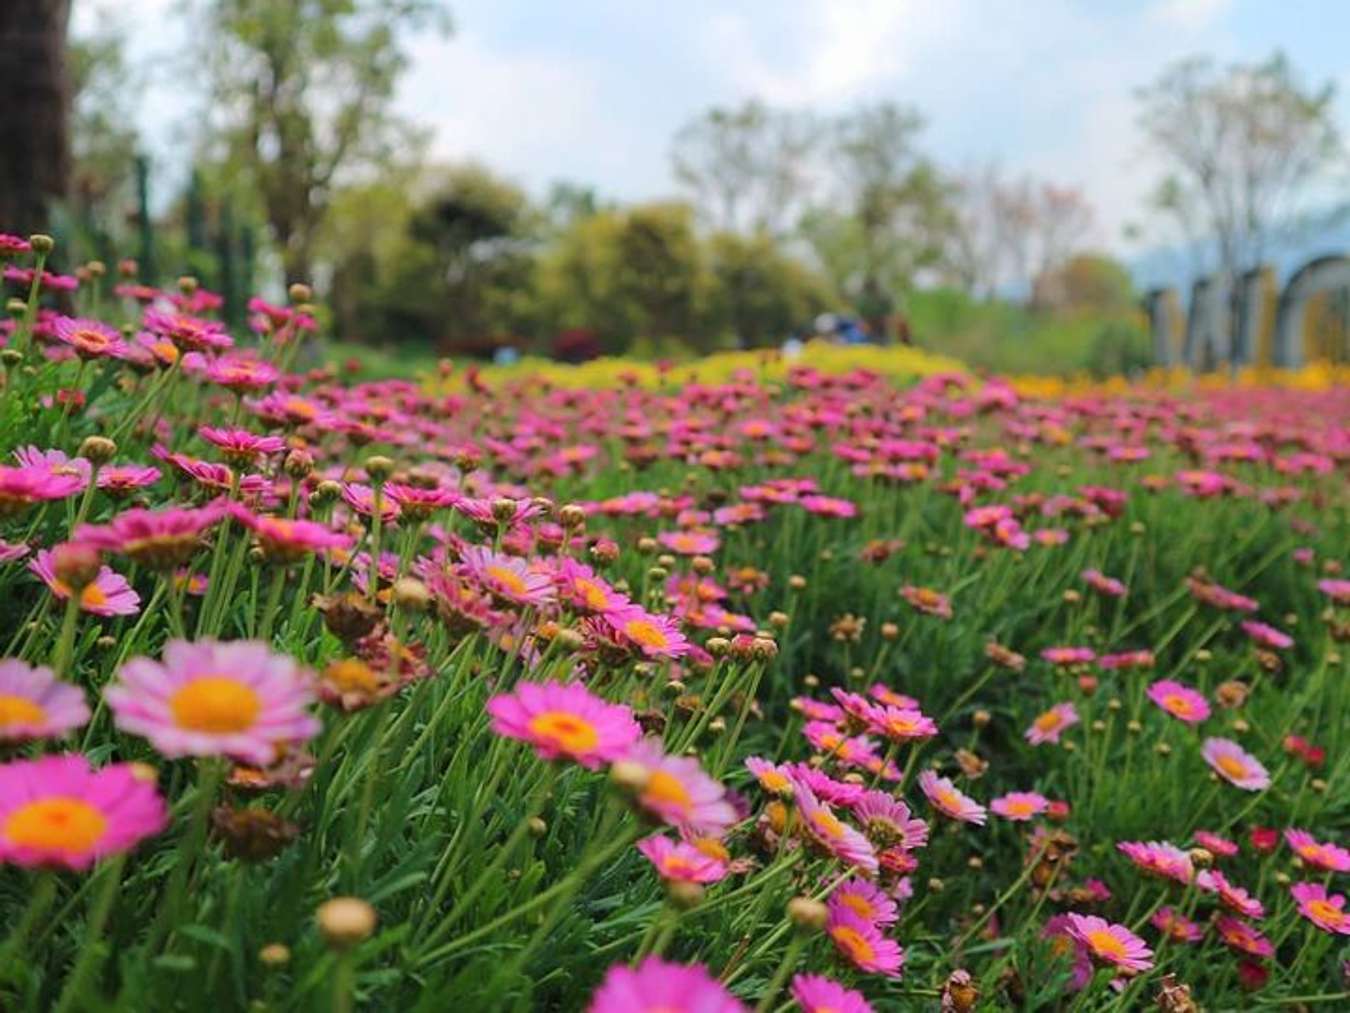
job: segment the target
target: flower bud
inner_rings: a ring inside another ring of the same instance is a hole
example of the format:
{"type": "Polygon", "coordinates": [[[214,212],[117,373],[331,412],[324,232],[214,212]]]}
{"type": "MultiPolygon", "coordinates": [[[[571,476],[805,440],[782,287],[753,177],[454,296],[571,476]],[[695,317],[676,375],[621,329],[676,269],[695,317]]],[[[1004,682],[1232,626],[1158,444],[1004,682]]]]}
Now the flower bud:
{"type": "Polygon", "coordinates": [[[313,297],[313,292],[310,286],[299,282],[294,282],[288,288],[288,295],[292,303],[308,303],[312,301],[313,297]]]}
{"type": "Polygon", "coordinates": [[[678,910],[689,910],[698,906],[703,900],[705,892],[703,885],[690,881],[676,880],[667,881],[666,890],[669,903],[678,910]]]}
{"type": "Polygon", "coordinates": [[[655,539],[648,537],[641,537],[637,543],[637,548],[639,552],[645,555],[649,555],[654,553],[658,550],[659,546],[655,539]]]}
{"type": "Polygon", "coordinates": [[[541,838],[547,833],[548,827],[546,821],[538,816],[533,816],[529,818],[527,826],[529,834],[536,838],[541,838]]]}
{"type": "Polygon", "coordinates": [[[285,944],[277,942],[264,945],[258,952],[258,960],[267,968],[278,968],[283,967],[289,963],[291,958],[291,951],[285,944]]]}
{"type": "Polygon", "coordinates": [[[347,949],[370,937],[377,925],[377,914],[369,903],[359,898],[351,897],[337,897],[323,903],[316,909],[316,919],[320,933],[331,948],[339,950],[347,949]]]}
{"type": "Polygon", "coordinates": [[[711,656],[715,658],[720,658],[726,656],[730,651],[732,644],[728,638],[719,636],[715,636],[708,639],[705,645],[706,649],[711,656]]]}
{"type": "Polygon", "coordinates": [[[976,728],[984,728],[991,722],[992,717],[989,711],[983,709],[979,709],[974,712],[972,716],[972,722],[976,728]]]}
{"type": "Polygon", "coordinates": [[[294,479],[301,480],[309,476],[314,468],[314,457],[309,451],[299,448],[290,451],[284,459],[283,466],[285,473],[294,479]]]}
{"type": "Polygon", "coordinates": [[[39,233],[29,235],[28,241],[34,253],[44,256],[50,254],[53,250],[55,245],[55,241],[50,235],[39,233]]]}
{"type": "Polygon", "coordinates": [[[645,789],[651,777],[651,771],[643,765],[632,761],[621,760],[612,764],[609,773],[609,780],[618,790],[626,794],[635,795],[645,789]]]}
{"type": "Polygon", "coordinates": [[[52,565],[53,573],[57,580],[66,585],[76,595],[97,579],[101,566],[101,555],[98,549],[91,544],[79,542],[66,542],[58,545],[52,550],[52,565]]]}
{"type": "Polygon", "coordinates": [[[800,929],[807,931],[819,931],[824,928],[828,920],[828,909],[824,903],[808,897],[799,896],[791,899],[787,905],[787,914],[789,919],[800,929]]]}
{"type": "Polygon", "coordinates": [[[312,506],[321,507],[335,502],[341,495],[341,485],[332,479],[320,481],[309,497],[309,502],[312,506]]]}
{"type": "Polygon", "coordinates": [[[78,456],[87,460],[96,467],[101,466],[111,460],[117,452],[117,446],[114,441],[105,437],[94,435],[85,438],[80,445],[78,452],[78,456]]]}
{"type": "Polygon", "coordinates": [[[582,507],[576,504],[567,504],[560,509],[559,520],[563,527],[570,530],[581,528],[585,523],[586,519],[585,512],[582,507]]]}
{"type": "Polygon", "coordinates": [[[788,582],[789,588],[793,590],[802,590],[806,588],[807,584],[806,577],[795,574],[788,577],[788,582]]]}
{"type": "Polygon", "coordinates": [[[195,277],[188,275],[184,275],[177,278],[177,286],[181,294],[185,296],[192,296],[199,290],[199,280],[195,277]]]}
{"type": "Polygon", "coordinates": [[[425,610],[431,602],[431,595],[427,586],[420,580],[410,577],[404,577],[397,580],[392,587],[392,596],[395,603],[403,608],[419,611],[425,610]]]}
{"type": "Polygon", "coordinates": [[[396,466],[393,460],[383,455],[372,455],[364,461],[365,471],[373,482],[381,483],[390,477],[394,471],[396,466]]]}
{"type": "Polygon", "coordinates": [[[1206,869],[1212,867],[1214,860],[1214,856],[1208,849],[1201,847],[1193,847],[1188,852],[1188,856],[1193,866],[1200,869],[1206,869]]]}

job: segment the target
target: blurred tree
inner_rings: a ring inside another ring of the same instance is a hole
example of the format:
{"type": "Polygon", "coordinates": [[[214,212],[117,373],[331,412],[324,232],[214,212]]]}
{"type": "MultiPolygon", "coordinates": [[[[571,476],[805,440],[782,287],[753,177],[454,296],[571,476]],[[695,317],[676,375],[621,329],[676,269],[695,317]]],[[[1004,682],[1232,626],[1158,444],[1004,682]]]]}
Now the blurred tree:
{"type": "Polygon", "coordinates": [[[837,177],[838,198],[832,206],[812,208],[803,219],[802,231],[837,290],[851,298],[867,318],[887,316],[899,296],[913,285],[919,272],[945,265],[957,217],[952,203],[954,188],[919,151],[914,143],[923,123],[919,113],[888,102],[862,108],[835,121],[832,167],[837,177]]]}
{"type": "Polygon", "coordinates": [[[752,98],[736,109],[711,108],[682,127],[674,139],[671,156],[676,178],[690,190],[697,206],[720,231],[761,231],[780,235],[792,227],[811,186],[811,154],[821,135],[820,125],[808,114],[772,109],[752,98]]]}
{"type": "Polygon", "coordinates": [[[204,16],[197,33],[203,40],[202,60],[212,79],[212,110],[228,161],[253,185],[281,256],[286,280],[312,280],[317,238],[335,188],[358,177],[362,169],[383,168],[420,141],[414,129],[391,111],[395,84],[407,66],[406,33],[429,28],[448,30],[448,15],[437,0],[198,0],[204,16]]]}
{"type": "Polygon", "coordinates": [[[1319,197],[1315,186],[1339,160],[1343,150],[1334,118],[1334,86],[1330,81],[1314,88],[1305,85],[1283,55],[1277,52],[1265,62],[1220,68],[1207,58],[1186,59],[1168,68],[1153,83],[1139,91],[1140,123],[1150,143],[1173,166],[1152,197],[1154,209],[1194,245],[1198,268],[1214,266],[1229,276],[1260,265],[1273,239],[1302,223],[1308,204],[1319,197]],[[1214,257],[1205,256],[1212,243],[1214,257]]]}
{"type": "Polygon", "coordinates": [[[835,304],[835,298],[826,280],[796,259],[786,254],[780,244],[763,235],[749,236],[726,232],[713,234],[708,241],[712,285],[710,324],[729,333],[740,346],[761,347],[778,344],[789,334],[835,304]]]}
{"type": "Polygon", "coordinates": [[[978,298],[992,299],[1001,286],[1024,279],[1027,273],[1036,214],[1033,184],[1029,178],[1006,179],[997,164],[991,163],[960,174],[956,179],[954,197],[956,226],[951,233],[948,266],[954,280],[967,293],[978,298]]]}
{"type": "Polygon", "coordinates": [[[4,96],[4,115],[0,117],[0,229],[24,234],[48,229],[52,205],[68,196],[70,177],[69,115],[71,90],[66,58],[66,41],[70,11],[70,0],[3,0],[0,5],[0,95],[4,96]]]}
{"type": "Polygon", "coordinates": [[[1113,258],[1102,254],[1080,253],[1071,256],[1062,264],[1037,276],[1034,286],[1033,305],[1046,309],[1096,312],[1106,315],[1126,312],[1136,305],[1136,295],[1128,268],[1113,258]]]}

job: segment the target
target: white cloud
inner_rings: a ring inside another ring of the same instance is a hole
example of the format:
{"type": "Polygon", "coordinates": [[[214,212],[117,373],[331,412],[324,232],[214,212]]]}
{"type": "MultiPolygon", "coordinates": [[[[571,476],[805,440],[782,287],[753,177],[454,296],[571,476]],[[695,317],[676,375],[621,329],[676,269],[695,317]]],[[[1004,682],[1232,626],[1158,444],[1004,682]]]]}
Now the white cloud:
{"type": "Polygon", "coordinates": [[[1158,23],[1188,29],[1205,28],[1215,23],[1225,15],[1231,6],[1231,0],[1161,0],[1150,12],[1150,18],[1158,23]]]}

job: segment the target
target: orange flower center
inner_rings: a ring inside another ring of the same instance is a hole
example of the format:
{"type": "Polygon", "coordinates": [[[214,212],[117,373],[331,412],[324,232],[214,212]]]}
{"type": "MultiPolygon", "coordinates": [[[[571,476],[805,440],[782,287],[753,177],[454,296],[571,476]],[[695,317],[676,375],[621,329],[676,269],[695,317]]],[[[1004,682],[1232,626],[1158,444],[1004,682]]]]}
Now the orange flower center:
{"type": "Polygon", "coordinates": [[[778,792],[786,790],[790,783],[787,777],[775,770],[766,770],[759,777],[760,782],[768,791],[778,792]]]}
{"type": "Polygon", "coordinates": [[[962,800],[954,790],[944,788],[936,792],[935,800],[940,807],[946,810],[956,811],[960,809],[962,804],[962,800]]]}
{"type": "Polygon", "coordinates": [[[864,936],[856,930],[848,926],[840,925],[830,929],[831,936],[840,947],[846,951],[849,956],[855,963],[862,964],[872,962],[876,955],[874,948],[864,936]]]}
{"type": "Polygon", "coordinates": [[[1053,711],[1048,711],[1043,713],[1035,719],[1034,726],[1039,730],[1045,732],[1052,731],[1058,727],[1060,723],[1060,717],[1058,713],[1053,711]]]}
{"type": "Polygon", "coordinates": [[[261,700],[256,692],[236,679],[225,675],[209,675],[194,679],[177,690],[170,699],[170,708],[175,722],[180,726],[193,731],[215,734],[241,733],[253,725],[261,709],[261,700]]]}
{"type": "Polygon", "coordinates": [[[44,708],[24,696],[0,694],[0,729],[10,726],[33,724],[39,724],[45,720],[46,716],[44,708]]]}
{"type": "Polygon", "coordinates": [[[357,659],[345,659],[329,665],[324,673],[325,679],[341,692],[375,692],[378,688],[378,678],[369,665],[357,659]]]}
{"type": "Polygon", "coordinates": [[[87,609],[105,606],[109,599],[105,592],[95,583],[90,583],[82,589],[80,599],[82,608],[87,609]]]}
{"type": "Polygon", "coordinates": [[[1350,915],[1327,900],[1319,898],[1306,902],[1306,907],[1309,914],[1314,917],[1330,924],[1341,925],[1339,924],[1350,922],[1350,915]]]}
{"type": "Polygon", "coordinates": [[[608,596],[604,592],[596,583],[582,578],[575,580],[574,588],[589,609],[602,612],[609,604],[608,596]]]}
{"type": "Polygon", "coordinates": [[[575,754],[585,753],[594,749],[599,743],[598,731],[593,724],[574,714],[561,711],[547,711],[534,716],[529,723],[529,728],[534,735],[555,745],[564,751],[575,754]]]}
{"type": "Polygon", "coordinates": [[[656,625],[646,620],[636,619],[624,623],[624,632],[628,637],[644,647],[660,648],[667,646],[668,640],[664,632],[656,625]]]}
{"type": "Polygon", "coordinates": [[[1022,816],[1030,816],[1034,814],[1036,808],[1033,803],[1025,800],[1013,800],[1005,803],[1005,807],[1007,812],[1013,815],[1022,816]]]}
{"type": "Polygon", "coordinates": [[[486,573],[494,580],[512,594],[524,596],[528,590],[526,582],[519,574],[508,568],[494,565],[486,568],[486,573]]]}
{"type": "Polygon", "coordinates": [[[642,796],[643,800],[649,803],[675,807],[683,813],[692,811],[693,801],[683,784],[678,778],[666,771],[658,771],[651,774],[642,796]]]}
{"type": "Polygon", "coordinates": [[[1103,930],[1097,930],[1087,933],[1086,941],[1095,954],[1107,960],[1120,960],[1126,957],[1127,951],[1123,942],[1110,932],[1103,930]]]}
{"type": "Polygon", "coordinates": [[[845,835],[845,826],[831,813],[823,810],[812,814],[812,822],[816,828],[832,838],[839,838],[845,835]]]}
{"type": "Polygon", "coordinates": [[[853,893],[840,893],[840,902],[862,917],[870,921],[875,919],[875,913],[871,904],[859,894],[853,893]]]}
{"type": "Polygon", "coordinates": [[[103,836],[107,828],[107,820],[99,809],[80,799],[64,796],[53,796],[24,804],[13,811],[5,821],[3,831],[5,838],[13,845],[38,849],[58,849],[69,852],[85,852],[94,847],[103,836]]]}
{"type": "Polygon", "coordinates": [[[1175,715],[1185,716],[1190,714],[1193,709],[1189,700],[1185,697],[1178,694],[1169,694],[1164,697],[1163,704],[1167,710],[1175,715]]]}
{"type": "Polygon", "coordinates": [[[1240,758],[1229,755],[1222,755],[1217,758],[1216,763],[1220,770],[1232,778],[1245,778],[1249,772],[1247,766],[1240,758]]]}

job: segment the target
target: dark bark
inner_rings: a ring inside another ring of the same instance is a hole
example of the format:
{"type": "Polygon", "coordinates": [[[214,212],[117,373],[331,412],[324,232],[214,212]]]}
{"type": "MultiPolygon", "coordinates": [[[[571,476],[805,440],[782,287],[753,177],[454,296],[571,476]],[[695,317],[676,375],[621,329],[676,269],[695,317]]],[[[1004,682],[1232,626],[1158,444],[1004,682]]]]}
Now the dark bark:
{"type": "Polygon", "coordinates": [[[0,0],[0,115],[0,230],[23,234],[49,230],[51,204],[67,196],[71,166],[69,130],[70,87],[66,62],[66,39],[71,0],[0,0]]]}

